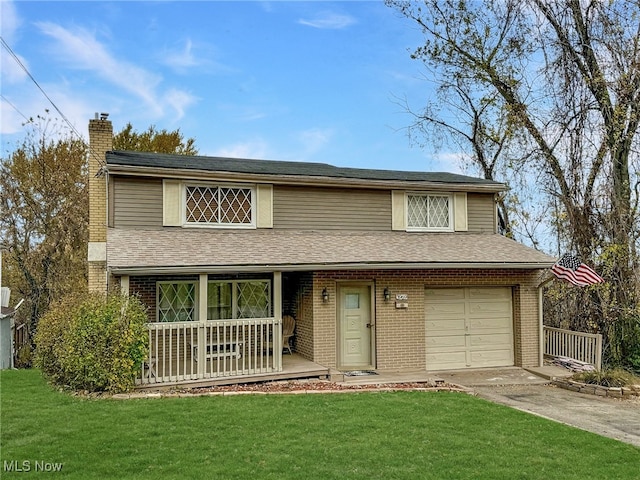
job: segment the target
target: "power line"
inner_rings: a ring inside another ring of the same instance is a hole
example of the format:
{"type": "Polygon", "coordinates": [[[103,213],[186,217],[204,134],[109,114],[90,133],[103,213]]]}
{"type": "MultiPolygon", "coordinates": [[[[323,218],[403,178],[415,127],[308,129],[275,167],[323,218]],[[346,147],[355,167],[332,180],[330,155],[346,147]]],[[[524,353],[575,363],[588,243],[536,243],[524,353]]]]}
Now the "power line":
{"type": "MultiPolygon", "coordinates": [[[[53,101],[40,85],[14,52],[1,35],[0,36],[0,41],[2,45],[40,91],[53,107],[63,120],[69,127],[73,133],[75,133],[78,138],[84,142],[84,138],[83,137],[69,120],[53,101]]],[[[104,166],[104,161],[99,158],[91,148],[92,147],[88,144],[89,153],[95,158],[101,166],[104,166]]],[[[14,107],[25,119],[27,118],[14,107]]],[[[1,97],[7,101],[12,107],[14,106],[3,97],[1,97]]]]}
{"type": "Polygon", "coordinates": [[[24,118],[26,122],[29,122],[30,120],[14,105],[3,95],[0,92],[0,98],[6,102],[10,106],[20,115],[24,118]]]}

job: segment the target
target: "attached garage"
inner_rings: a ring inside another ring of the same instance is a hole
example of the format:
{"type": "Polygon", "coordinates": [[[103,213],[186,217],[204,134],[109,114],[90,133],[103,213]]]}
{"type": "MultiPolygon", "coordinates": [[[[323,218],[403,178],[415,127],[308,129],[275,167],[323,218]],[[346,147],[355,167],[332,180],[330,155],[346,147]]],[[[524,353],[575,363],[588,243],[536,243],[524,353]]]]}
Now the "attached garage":
{"type": "Polygon", "coordinates": [[[429,288],[425,289],[426,343],[426,366],[428,370],[437,370],[510,366],[514,365],[514,354],[512,289],[503,287],[467,287],[463,288],[429,288]]]}

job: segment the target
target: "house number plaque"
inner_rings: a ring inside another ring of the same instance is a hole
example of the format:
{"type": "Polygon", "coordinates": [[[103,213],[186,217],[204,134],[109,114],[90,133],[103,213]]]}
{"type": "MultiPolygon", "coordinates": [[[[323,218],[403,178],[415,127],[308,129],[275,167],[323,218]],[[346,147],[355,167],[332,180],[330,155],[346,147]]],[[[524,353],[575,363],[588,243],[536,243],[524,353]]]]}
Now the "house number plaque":
{"type": "Polygon", "coordinates": [[[409,305],[408,302],[408,294],[396,294],[396,298],[395,307],[397,309],[407,309],[409,305]]]}

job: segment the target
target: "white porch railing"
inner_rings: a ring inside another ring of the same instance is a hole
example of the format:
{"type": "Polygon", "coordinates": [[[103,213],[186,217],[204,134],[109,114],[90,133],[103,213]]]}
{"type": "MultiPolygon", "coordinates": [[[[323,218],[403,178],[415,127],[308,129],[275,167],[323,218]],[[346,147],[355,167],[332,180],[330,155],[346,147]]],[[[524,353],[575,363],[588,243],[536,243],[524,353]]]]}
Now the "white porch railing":
{"type": "Polygon", "coordinates": [[[597,370],[601,370],[602,352],[602,335],[585,333],[544,326],[544,354],[552,356],[562,356],[570,358],[593,365],[597,370]]]}
{"type": "Polygon", "coordinates": [[[258,319],[218,320],[202,322],[181,322],[151,323],[147,324],[149,336],[149,358],[143,365],[136,383],[140,385],[187,382],[211,378],[247,376],[282,371],[282,321],[274,318],[260,318],[258,319]]]}

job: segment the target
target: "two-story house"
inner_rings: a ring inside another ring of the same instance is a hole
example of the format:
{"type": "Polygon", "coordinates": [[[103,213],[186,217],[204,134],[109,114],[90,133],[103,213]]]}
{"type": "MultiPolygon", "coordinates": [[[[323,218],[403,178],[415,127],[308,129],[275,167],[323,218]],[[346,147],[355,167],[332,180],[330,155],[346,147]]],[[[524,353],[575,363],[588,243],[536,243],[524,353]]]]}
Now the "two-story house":
{"type": "Polygon", "coordinates": [[[257,379],[284,371],[289,357],[302,358],[327,370],[437,370],[508,366],[540,366],[542,321],[538,283],[541,271],[551,266],[555,259],[497,234],[496,195],[508,188],[502,183],[455,174],[343,168],[326,164],[112,151],[112,124],[105,118],[91,120],[89,281],[91,290],[105,291],[114,287],[140,296],[149,311],[150,358],[141,373],[141,383],[257,379]],[[297,323],[292,344],[294,356],[282,355],[282,317],[292,315],[297,323]]]}

